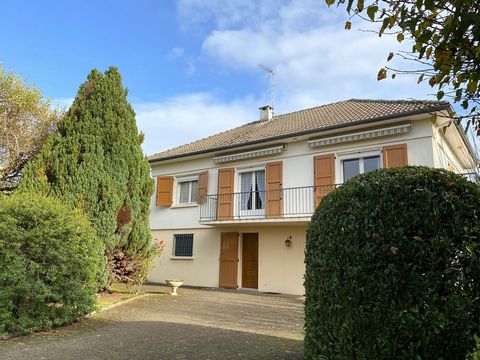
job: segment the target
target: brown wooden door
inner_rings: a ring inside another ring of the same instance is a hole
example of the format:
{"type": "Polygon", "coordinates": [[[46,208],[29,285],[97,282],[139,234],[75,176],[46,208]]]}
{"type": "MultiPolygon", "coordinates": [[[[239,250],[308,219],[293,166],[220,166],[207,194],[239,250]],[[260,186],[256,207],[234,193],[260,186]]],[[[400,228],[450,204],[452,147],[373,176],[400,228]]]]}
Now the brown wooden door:
{"type": "Polygon", "coordinates": [[[267,163],[266,166],[266,217],[271,218],[278,217],[282,217],[282,204],[283,200],[282,185],[282,162],[267,163]]]}
{"type": "Polygon", "coordinates": [[[230,288],[235,289],[238,287],[237,282],[238,246],[238,238],[239,234],[235,232],[230,232],[228,233],[221,233],[221,243],[220,256],[219,263],[220,261],[219,282],[219,287],[224,288],[230,288]]]}
{"type": "Polygon", "coordinates": [[[258,289],[258,233],[244,233],[242,237],[242,287],[247,288],[258,289]]]}
{"type": "Polygon", "coordinates": [[[233,202],[234,172],[234,168],[227,168],[223,169],[219,169],[218,176],[218,196],[217,213],[217,217],[219,220],[232,219],[233,217],[233,202]]]}
{"type": "Polygon", "coordinates": [[[314,157],[314,169],[315,201],[315,206],[318,206],[322,198],[330,192],[334,188],[335,180],[335,158],[333,154],[318,156],[314,157]]]}

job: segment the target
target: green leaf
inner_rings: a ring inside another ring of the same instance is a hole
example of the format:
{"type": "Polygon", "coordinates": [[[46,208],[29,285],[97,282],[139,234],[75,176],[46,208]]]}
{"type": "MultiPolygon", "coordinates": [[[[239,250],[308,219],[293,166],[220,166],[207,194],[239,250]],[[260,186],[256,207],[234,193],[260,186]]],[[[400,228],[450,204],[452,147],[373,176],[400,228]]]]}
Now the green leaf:
{"type": "Polygon", "coordinates": [[[397,40],[400,44],[404,39],[404,37],[403,33],[399,33],[397,36],[397,40]]]}
{"type": "Polygon", "coordinates": [[[348,0],[347,11],[349,13],[350,13],[354,0],[348,0]]]}
{"type": "Polygon", "coordinates": [[[419,84],[423,81],[424,77],[424,74],[421,74],[418,79],[417,84],[419,84]]]}
{"type": "Polygon", "coordinates": [[[475,93],[477,90],[478,85],[476,81],[470,81],[467,86],[467,90],[471,93],[475,93]]]}
{"type": "Polygon", "coordinates": [[[375,19],[375,15],[378,10],[378,6],[369,6],[367,9],[367,14],[370,19],[370,20],[374,21],[375,19]]]}
{"type": "Polygon", "coordinates": [[[438,116],[437,114],[433,114],[431,117],[431,119],[430,119],[433,124],[435,124],[437,121],[438,116]]]}
{"type": "Polygon", "coordinates": [[[434,0],[425,0],[425,7],[427,10],[434,11],[435,9],[435,4],[434,0]]]}
{"type": "Polygon", "coordinates": [[[387,70],[385,68],[381,68],[378,73],[377,76],[377,80],[379,81],[385,79],[387,76],[387,70]]]}
{"type": "Polygon", "coordinates": [[[364,9],[364,0],[358,0],[357,3],[357,8],[358,12],[362,12],[364,9]]]}
{"type": "Polygon", "coordinates": [[[387,27],[389,22],[389,18],[384,18],[383,21],[382,25],[379,31],[379,36],[381,36],[383,34],[387,27]]]}
{"type": "Polygon", "coordinates": [[[351,25],[352,25],[350,21],[346,21],[345,25],[345,29],[347,30],[351,30],[351,25]]]}
{"type": "Polygon", "coordinates": [[[444,91],[441,90],[437,92],[437,99],[440,100],[444,97],[445,94],[444,91]]]}
{"type": "Polygon", "coordinates": [[[397,18],[394,16],[390,16],[392,17],[388,18],[389,24],[389,28],[391,28],[395,25],[397,18]]]}

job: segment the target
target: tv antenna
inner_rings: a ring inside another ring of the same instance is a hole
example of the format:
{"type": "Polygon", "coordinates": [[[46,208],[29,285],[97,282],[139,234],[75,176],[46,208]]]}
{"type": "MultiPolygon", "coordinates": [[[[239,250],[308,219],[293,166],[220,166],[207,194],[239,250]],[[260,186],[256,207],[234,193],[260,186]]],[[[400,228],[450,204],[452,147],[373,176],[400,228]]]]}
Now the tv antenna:
{"type": "Polygon", "coordinates": [[[274,108],[275,88],[275,76],[276,74],[274,70],[262,64],[258,64],[258,65],[261,69],[265,71],[270,75],[271,85],[271,100],[272,114],[273,116],[274,108]]]}

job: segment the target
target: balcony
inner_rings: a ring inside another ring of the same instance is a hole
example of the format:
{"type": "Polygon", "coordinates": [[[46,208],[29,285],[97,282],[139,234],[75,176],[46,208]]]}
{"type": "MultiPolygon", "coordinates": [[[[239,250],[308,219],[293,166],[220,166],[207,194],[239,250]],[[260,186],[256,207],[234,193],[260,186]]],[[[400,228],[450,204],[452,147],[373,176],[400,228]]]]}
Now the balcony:
{"type": "Polygon", "coordinates": [[[324,185],[322,186],[311,186],[297,187],[269,190],[258,190],[246,192],[241,192],[221,194],[205,195],[200,206],[200,223],[208,225],[234,224],[245,223],[298,222],[308,222],[313,214],[322,197],[339,185],[324,185]]]}

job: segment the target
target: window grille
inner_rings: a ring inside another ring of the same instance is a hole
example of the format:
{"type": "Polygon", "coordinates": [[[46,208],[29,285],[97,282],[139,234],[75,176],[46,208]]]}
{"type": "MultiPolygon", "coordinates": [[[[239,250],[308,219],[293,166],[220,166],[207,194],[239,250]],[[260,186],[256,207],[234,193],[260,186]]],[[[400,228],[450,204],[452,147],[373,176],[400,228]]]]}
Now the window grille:
{"type": "Polygon", "coordinates": [[[174,237],[174,256],[182,256],[189,257],[193,256],[193,234],[175,234],[174,237]]]}

